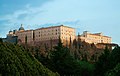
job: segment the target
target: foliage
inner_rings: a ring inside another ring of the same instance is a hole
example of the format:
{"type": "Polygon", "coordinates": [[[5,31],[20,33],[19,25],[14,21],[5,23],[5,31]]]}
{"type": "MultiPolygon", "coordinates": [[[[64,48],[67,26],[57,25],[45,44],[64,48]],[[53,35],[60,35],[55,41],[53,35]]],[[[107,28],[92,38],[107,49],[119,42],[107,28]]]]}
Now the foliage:
{"type": "MultiPolygon", "coordinates": [[[[0,42],[0,69],[0,76],[6,76],[10,75],[15,76],[53,76],[59,76],[59,74],[62,76],[120,76],[119,71],[120,73],[120,47],[118,46],[117,46],[111,51],[106,47],[102,54],[97,54],[101,52],[96,52],[90,56],[89,53],[89,48],[86,50],[83,49],[91,46],[87,44],[83,45],[82,44],[77,42],[78,41],[74,41],[74,48],[72,44],[71,43],[70,48],[63,46],[61,41],[59,37],[59,41],[58,45],[53,48],[50,49],[46,48],[47,51],[44,51],[44,53],[40,54],[42,53],[39,51],[43,51],[36,47],[29,50],[31,48],[25,47],[25,48],[19,45],[12,44],[8,43],[0,42]],[[33,55],[30,52],[31,50],[35,52],[33,55]],[[58,73],[53,73],[53,72],[57,72],[58,73]],[[46,66],[47,68],[43,67],[46,66]],[[79,43],[79,48],[78,46],[79,43]],[[99,59],[98,57],[99,55],[99,59]],[[50,69],[47,69],[48,68],[50,69]],[[53,71],[50,71],[51,70],[53,71]]],[[[93,44],[91,47],[91,49],[93,45],[94,46],[93,44]]],[[[52,42],[51,45],[52,47],[52,42]]]]}
{"type": "Polygon", "coordinates": [[[50,69],[55,72],[57,71],[61,76],[65,75],[68,76],[72,76],[70,75],[75,76],[93,76],[94,66],[94,65],[88,62],[84,61],[76,60],[73,56],[72,54],[71,56],[70,49],[68,48],[63,46],[60,40],[59,41],[58,45],[53,48],[55,49],[52,49],[49,53],[47,57],[41,56],[43,55],[36,56],[38,60],[44,64],[44,65],[50,69]]]}
{"type": "Polygon", "coordinates": [[[103,54],[99,57],[99,59],[96,63],[96,67],[94,68],[96,68],[95,72],[95,76],[120,76],[119,74],[120,70],[120,47],[118,46],[116,47],[111,51],[113,52],[110,52],[107,48],[105,49],[103,54]]]}
{"type": "Polygon", "coordinates": [[[46,68],[39,62],[29,53],[21,46],[8,43],[2,43],[4,44],[0,44],[0,75],[3,76],[58,76],[58,74],[57,73],[53,73],[53,72],[46,68]]]}
{"type": "Polygon", "coordinates": [[[110,55],[110,64],[111,68],[114,68],[119,62],[120,64],[120,47],[118,46],[116,46],[113,50],[110,55]]]}
{"type": "Polygon", "coordinates": [[[3,41],[1,37],[0,39],[0,43],[3,43],[3,41]]]}
{"type": "Polygon", "coordinates": [[[115,68],[107,72],[105,76],[120,76],[120,63],[118,63],[115,68]]]}
{"type": "Polygon", "coordinates": [[[66,76],[119,76],[120,68],[119,70],[120,66],[120,48],[119,46],[115,47],[112,51],[110,50],[106,47],[102,53],[102,50],[100,51],[98,51],[98,49],[96,49],[94,45],[91,45],[91,46],[85,43],[86,44],[80,44],[79,42],[80,46],[81,47],[78,47],[78,43],[75,41],[74,40],[74,45],[71,45],[70,48],[68,48],[62,45],[61,41],[59,41],[58,45],[53,48],[53,49],[48,52],[47,56],[44,56],[40,54],[36,53],[36,58],[41,62],[48,68],[55,72],[58,72],[61,76],[65,75],[66,76]],[[92,55],[89,55],[91,50],[92,49],[88,49],[90,48],[95,48],[96,50],[92,55]],[[89,48],[86,50],[83,48],[89,48]]]}
{"type": "Polygon", "coordinates": [[[73,42],[77,45],[74,49],[72,46],[69,48],[63,46],[60,40],[58,44],[58,45],[53,48],[55,49],[50,50],[47,55],[48,56],[46,56],[35,54],[38,55],[37,58],[40,62],[41,62],[48,68],[55,72],[58,72],[61,76],[65,75],[66,76],[120,76],[119,74],[120,70],[120,48],[119,46],[115,47],[112,51],[110,50],[106,47],[102,53],[102,49],[101,52],[97,52],[98,51],[96,48],[96,52],[94,54],[90,56],[89,53],[90,52],[81,48],[85,48],[90,46],[86,44],[87,45],[81,45],[80,50],[78,47],[77,43],[73,42]]]}
{"type": "Polygon", "coordinates": [[[96,67],[95,74],[98,76],[103,76],[105,72],[109,69],[109,58],[110,52],[108,48],[106,47],[104,51],[99,58],[95,65],[96,67]]]}

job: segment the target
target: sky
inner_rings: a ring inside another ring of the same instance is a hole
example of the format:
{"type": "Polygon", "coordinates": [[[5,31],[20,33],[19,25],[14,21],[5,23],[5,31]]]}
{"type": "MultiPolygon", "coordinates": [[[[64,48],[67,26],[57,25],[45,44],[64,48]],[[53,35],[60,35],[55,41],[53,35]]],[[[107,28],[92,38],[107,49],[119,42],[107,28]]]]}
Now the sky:
{"type": "Polygon", "coordinates": [[[83,31],[88,31],[92,33],[103,32],[103,34],[108,36],[112,37],[112,42],[115,43],[120,44],[120,34],[119,36],[120,30],[120,0],[0,0],[0,37],[6,37],[6,34],[11,30],[17,29],[17,31],[22,23],[25,29],[35,29],[43,27],[54,26],[61,25],[61,24],[72,27],[76,29],[76,34],[79,32],[81,35],[83,31]]]}

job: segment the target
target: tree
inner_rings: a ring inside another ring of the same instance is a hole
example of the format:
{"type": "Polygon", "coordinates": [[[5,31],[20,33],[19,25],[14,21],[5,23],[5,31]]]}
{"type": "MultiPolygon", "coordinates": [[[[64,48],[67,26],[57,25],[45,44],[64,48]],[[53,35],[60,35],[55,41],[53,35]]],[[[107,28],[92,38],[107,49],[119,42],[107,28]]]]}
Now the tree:
{"type": "Polygon", "coordinates": [[[95,65],[96,70],[95,71],[95,75],[98,76],[105,76],[103,75],[107,72],[105,71],[108,71],[110,67],[109,64],[110,52],[108,48],[106,47],[104,51],[99,58],[95,65]]]}
{"type": "Polygon", "coordinates": [[[54,51],[53,49],[50,55],[50,59],[52,64],[52,67],[54,67],[54,71],[57,71],[60,75],[64,76],[62,75],[67,75],[68,76],[72,75],[75,76],[73,75],[78,76],[92,76],[93,72],[92,74],[94,68],[93,68],[92,64],[90,64],[84,61],[80,61],[75,59],[70,53],[70,49],[66,47],[63,46],[60,39],[59,37],[59,42],[57,46],[54,47],[54,51]],[[83,67],[81,67],[85,64],[87,64],[83,67]],[[82,64],[83,62],[84,64],[82,64]]]}
{"type": "Polygon", "coordinates": [[[9,76],[7,75],[12,76],[60,76],[56,73],[53,73],[53,72],[46,68],[31,55],[32,54],[25,50],[22,46],[21,46],[8,43],[2,43],[4,44],[0,44],[0,75],[3,76],[9,76]]]}
{"type": "Polygon", "coordinates": [[[64,75],[71,75],[75,74],[75,70],[73,70],[75,66],[73,65],[76,65],[75,61],[71,55],[70,57],[70,52],[68,48],[63,46],[60,38],[59,37],[59,42],[57,46],[54,47],[54,51],[53,49],[50,55],[50,58],[52,62],[54,68],[59,74],[64,75]]]}
{"type": "Polygon", "coordinates": [[[120,63],[118,63],[115,68],[114,68],[106,73],[105,76],[120,76],[120,63]]]}
{"type": "Polygon", "coordinates": [[[1,37],[0,39],[0,43],[3,43],[3,41],[1,37]]]}
{"type": "Polygon", "coordinates": [[[27,34],[25,37],[25,44],[27,44],[27,34]]]}
{"type": "Polygon", "coordinates": [[[109,61],[111,68],[114,68],[119,62],[120,64],[120,47],[118,46],[116,46],[112,51],[110,57],[110,63],[109,61]]]}

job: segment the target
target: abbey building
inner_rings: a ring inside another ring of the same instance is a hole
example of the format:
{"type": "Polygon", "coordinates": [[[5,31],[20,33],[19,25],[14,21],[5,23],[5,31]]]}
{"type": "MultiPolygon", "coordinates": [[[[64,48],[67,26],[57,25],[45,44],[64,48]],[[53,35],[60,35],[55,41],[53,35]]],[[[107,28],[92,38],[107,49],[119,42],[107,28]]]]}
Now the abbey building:
{"type": "Polygon", "coordinates": [[[58,39],[60,38],[64,46],[65,45],[69,45],[71,41],[72,42],[75,40],[73,39],[78,39],[78,38],[82,41],[84,41],[90,44],[95,43],[93,44],[104,43],[111,43],[111,37],[105,36],[104,37],[103,33],[95,33],[93,34],[86,31],[83,32],[83,34],[77,36],[74,28],[62,25],[56,26],[47,27],[43,28],[39,28],[34,30],[25,30],[22,24],[21,23],[21,28],[20,26],[19,30],[8,31],[10,32],[7,35],[6,41],[22,44],[25,44],[34,45],[32,46],[37,45],[43,45],[41,44],[51,45],[51,42],[54,46],[55,45],[58,43],[58,39]]]}

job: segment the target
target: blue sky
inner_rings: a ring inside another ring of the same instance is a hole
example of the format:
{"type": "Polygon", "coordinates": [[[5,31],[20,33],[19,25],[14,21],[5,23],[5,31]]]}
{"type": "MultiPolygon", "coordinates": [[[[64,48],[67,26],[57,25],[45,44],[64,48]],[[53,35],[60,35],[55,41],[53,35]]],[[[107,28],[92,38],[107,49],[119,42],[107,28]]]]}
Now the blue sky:
{"type": "Polygon", "coordinates": [[[23,24],[26,30],[27,29],[34,29],[42,27],[53,26],[63,24],[72,27],[76,29],[76,32],[80,32],[81,33],[86,30],[91,32],[94,33],[99,32],[103,32],[104,34],[109,36],[112,37],[112,42],[120,44],[120,34],[119,36],[120,30],[120,0],[0,0],[0,37],[6,37],[6,35],[10,29],[11,30],[18,29],[20,26],[20,24],[23,24]]]}

